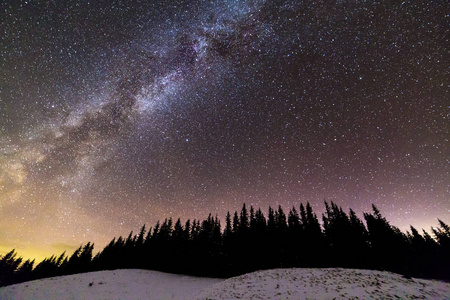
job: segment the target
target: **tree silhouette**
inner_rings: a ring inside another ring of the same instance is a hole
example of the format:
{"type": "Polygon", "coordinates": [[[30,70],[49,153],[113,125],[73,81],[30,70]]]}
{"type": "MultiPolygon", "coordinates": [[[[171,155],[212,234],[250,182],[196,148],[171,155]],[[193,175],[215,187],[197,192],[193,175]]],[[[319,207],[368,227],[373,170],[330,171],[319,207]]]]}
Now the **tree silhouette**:
{"type": "Polygon", "coordinates": [[[302,247],[306,246],[304,238],[304,230],[300,220],[300,217],[294,205],[289,212],[288,217],[288,225],[287,240],[289,241],[289,245],[286,250],[286,256],[288,260],[288,265],[297,266],[301,266],[302,252],[302,247]]]}
{"type": "Polygon", "coordinates": [[[405,254],[408,248],[406,235],[401,232],[398,228],[391,226],[387,220],[383,217],[375,205],[372,204],[373,214],[365,213],[364,216],[366,221],[369,234],[369,241],[371,245],[371,253],[373,257],[373,267],[402,273],[407,272],[407,266],[405,263],[405,254]]]}
{"type": "Polygon", "coordinates": [[[433,234],[434,234],[439,245],[438,257],[438,261],[441,266],[436,272],[439,272],[439,278],[449,278],[450,268],[450,226],[443,222],[442,220],[438,219],[439,227],[435,228],[432,228],[433,234]]]}
{"type": "Polygon", "coordinates": [[[1,258],[0,263],[0,286],[5,285],[7,285],[13,283],[14,274],[19,267],[22,261],[22,258],[17,256],[15,249],[13,249],[1,258]]]}
{"type": "Polygon", "coordinates": [[[316,215],[313,211],[311,207],[309,202],[307,202],[306,209],[301,204],[300,208],[301,214],[300,214],[302,222],[304,229],[304,237],[307,247],[305,247],[304,258],[302,266],[322,266],[326,265],[325,260],[326,245],[323,237],[321,228],[316,215]]]}
{"type": "Polygon", "coordinates": [[[329,249],[329,257],[330,261],[326,263],[331,266],[344,267],[364,267],[366,257],[364,255],[367,251],[367,231],[363,223],[356,215],[354,211],[350,210],[350,217],[339,207],[334,203],[332,201],[330,207],[326,201],[325,203],[326,212],[323,215],[324,229],[325,235],[329,249]]]}
{"type": "Polygon", "coordinates": [[[224,237],[228,238],[229,237],[231,236],[233,231],[232,232],[231,216],[229,211],[228,210],[226,217],[226,224],[224,232],[224,237]]]}
{"type": "Polygon", "coordinates": [[[162,224],[158,221],[147,232],[145,224],[135,236],[132,230],[126,239],[121,236],[114,238],[100,251],[93,257],[94,244],[89,242],[79,247],[68,257],[65,252],[58,256],[53,255],[34,266],[34,261],[29,260],[25,261],[13,250],[0,257],[0,286],[34,279],[99,270],[122,268],[142,268],[195,275],[228,277],[261,269],[281,267],[341,267],[378,269],[394,271],[409,276],[444,279],[450,280],[450,227],[439,219],[437,228],[432,228],[433,237],[425,231],[421,233],[411,225],[410,231],[405,234],[386,220],[374,205],[372,213],[363,213],[367,227],[351,208],[348,213],[334,203],[325,203],[325,211],[322,215],[323,230],[310,204],[300,204],[299,211],[293,206],[286,215],[281,205],[275,210],[269,207],[267,219],[261,210],[244,204],[239,212],[227,213],[223,232],[219,218],[210,214],[203,220],[187,220],[183,226],[180,218],[173,224],[172,218],[166,218],[162,224]]]}

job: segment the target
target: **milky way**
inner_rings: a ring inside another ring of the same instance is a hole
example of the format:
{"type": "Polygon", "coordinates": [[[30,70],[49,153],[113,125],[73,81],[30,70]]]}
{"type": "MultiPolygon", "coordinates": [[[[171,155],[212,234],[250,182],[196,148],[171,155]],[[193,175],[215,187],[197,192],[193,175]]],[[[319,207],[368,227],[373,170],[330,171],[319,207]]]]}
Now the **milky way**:
{"type": "Polygon", "coordinates": [[[393,1],[386,3],[375,1],[178,1],[113,1],[106,3],[79,1],[5,1],[0,4],[0,254],[15,247],[24,256],[40,257],[71,249],[89,240],[101,246],[114,237],[167,217],[204,218],[210,212],[223,218],[227,210],[238,210],[244,202],[264,209],[280,205],[288,207],[309,201],[318,213],[322,213],[324,200],[333,201],[344,208],[352,208],[360,214],[375,204],[392,224],[406,230],[410,224],[427,229],[437,224],[437,218],[450,222],[448,68],[446,45],[448,6],[444,1],[393,1]]]}

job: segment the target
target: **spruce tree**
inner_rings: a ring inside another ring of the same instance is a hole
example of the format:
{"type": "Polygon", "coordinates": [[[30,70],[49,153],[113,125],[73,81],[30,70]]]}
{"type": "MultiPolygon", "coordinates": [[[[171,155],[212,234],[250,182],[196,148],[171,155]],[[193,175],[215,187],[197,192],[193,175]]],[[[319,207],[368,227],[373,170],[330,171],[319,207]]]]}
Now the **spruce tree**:
{"type": "Polygon", "coordinates": [[[238,232],[240,225],[239,219],[237,211],[234,212],[233,221],[233,226],[232,231],[233,229],[233,234],[237,235],[238,233],[238,232]]]}
{"type": "Polygon", "coordinates": [[[250,210],[250,223],[249,227],[251,228],[254,227],[256,222],[255,213],[253,205],[251,205],[250,210]]]}
{"type": "Polygon", "coordinates": [[[32,272],[35,261],[34,259],[32,260],[28,259],[18,268],[16,273],[14,275],[14,283],[19,283],[27,281],[32,279],[32,272]]]}
{"type": "Polygon", "coordinates": [[[322,234],[322,231],[316,215],[313,211],[308,201],[305,209],[301,204],[300,208],[302,223],[304,227],[305,245],[305,250],[303,254],[306,256],[303,261],[303,266],[314,267],[324,266],[325,249],[325,245],[322,234]]]}
{"type": "Polygon", "coordinates": [[[136,240],[136,246],[138,246],[138,247],[143,245],[145,237],[146,229],[145,224],[141,227],[140,232],[136,240]]]}
{"type": "Polygon", "coordinates": [[[288,259],[287,263],[291,266],[301,266],[302,250],[302,245],[304,245],[304,239],[302,227],[300,222],[300,218],[297,211],[294,205],[288,215],[288,232],[287,237],[289,244],[286,250],[288,259]]]}
{"type": "Polygon", "coordinates": [[[185,224],[184,229],[184,237],[186,241],[189,241],[191,238],[190,231],[191,233],[191,228],[190,219],[188,219],[185,224]]]}
{"type": "Polygon", "coordinates": [[[226,217],[226,225],[224,233],[224,236],[228,238],[229,237],[230,237],[233,231],[232,232],[231,216],[229,211],[228,210],[226,217]]]}
{"type": "Polygon", "coordinates": [[[300,219],[298,214],[295,208],[295,206],[293,206],[288,215],[288,226],[291,231],[298,231],[300,227],[300,219]]]}
{"type": "Polygon", "coordinates": [[[245,234],[248,229],[249,225],[249,217],[247,209],[245,204],[244,202],[240,215],[240,224],[239,228],[242,234],[245,234]]]}
{"type": "Polygon", "coordinates": [[[178,218],[174,226],[173,235],[172,233],[172,238],[175,244],[178,244],[181,240],[182,239],[184,234],[184,230],[181,224],[181,222],[180,218],[178,218]]]}
{"type": "Polygon", "coordinates": [[[372,261],[374,265],[372,267],[381,269],[385,269],[396,272],[402,273],[407,272],[407,266],[405,262],[408,247],[407,242],[407,237],[398,228],[391,226],[387,220],[382,215],[375,205],[372,205],[373,210],[373,214],[364,213],[364,218],[365,217],[369,234],[369,239],[371,246],[371,251],[374,258],[372,261]]]}
{"type": "Polygon", "coordinates": [[[9,284],[13,283],[14,279],[14,275],[16,271],[21,263],[23,259],[21,257],[17,257],[17,253],[14,249],[4,255],[0,260],[0,286],[8,285],[9,284]]]}

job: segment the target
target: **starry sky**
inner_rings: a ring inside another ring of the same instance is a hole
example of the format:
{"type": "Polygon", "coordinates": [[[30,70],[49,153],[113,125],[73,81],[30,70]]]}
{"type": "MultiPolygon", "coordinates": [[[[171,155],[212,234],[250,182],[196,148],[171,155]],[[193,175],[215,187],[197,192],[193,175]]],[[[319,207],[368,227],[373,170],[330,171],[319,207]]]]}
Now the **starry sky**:
{"type": "Polygon", "coordinates": [[[76,0],[47,1],[3,0],[0,7],[0,254],[15,248],[21,255],[38,259],[74,249],[87,241],[95,242],[98,251],[113,238],[165,218],[204,219],[210,212],[223,220],[227,211],[239,210],[244,202],[264,209],[281,205],[287,209],[309,201],[317,214],[322,214],[325,200],[356,211],[360,217],[375,204],[391,224],[407,231],[410,223],[419,229],[437,225],[437,217],[450,224],[448,24],[449,7],[447,1],[300,1],[269,0],[175,1],[114,0],[108,1],[76,0]]]}

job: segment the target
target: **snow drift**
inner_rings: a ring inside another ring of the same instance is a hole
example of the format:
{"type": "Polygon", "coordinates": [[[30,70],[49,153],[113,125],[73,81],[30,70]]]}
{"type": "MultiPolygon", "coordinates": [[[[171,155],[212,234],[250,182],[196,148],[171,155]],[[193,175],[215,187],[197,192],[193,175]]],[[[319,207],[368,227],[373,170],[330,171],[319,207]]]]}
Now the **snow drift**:
{"type": "Polygon", "coordinates": [[[169,274],[155,271],[141,270],[124,270],[102,271],[50,278],[32,281],[0,288],[0,299],[181,299],[335,299],[450,299],[450,283],[435,280],[409,279],[397,274],[378,271],[331,268],[329,269],[279,269],[259,271],[228,279],[205,278],[181,275],[169,274]]]}
{"type": "Polygon", "coordinates": [[[325,269],[279,269],[260,271],[243,275],[229,279],[205,289],[197,295],[198,299],[327,299],[450,299],[450,283],[433,280],[413,279],[408,279],[400,275],[388,272],[366,270],[331,268],[325,269]]]}
{"type": "Polygon", "coordinates": [[[172,274],[164,273],[155,271],[131,269],[122,269],[124,270],[102,271],[55,277],[32,281],[13,285],[0,288],[0,299],[4,300],[9,299],[105,299],[193,299],[195,294],[204,288],[224,280],[220,279],[205,278],[172,274]]]}

